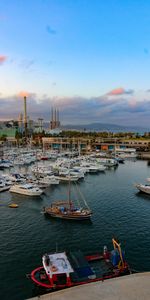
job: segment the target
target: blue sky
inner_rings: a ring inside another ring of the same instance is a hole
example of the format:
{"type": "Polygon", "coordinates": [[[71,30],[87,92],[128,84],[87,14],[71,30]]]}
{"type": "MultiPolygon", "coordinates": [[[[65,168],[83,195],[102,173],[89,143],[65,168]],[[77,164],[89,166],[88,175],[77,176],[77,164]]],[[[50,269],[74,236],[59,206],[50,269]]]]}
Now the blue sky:
{"type": "Polygon", "coordinates": [[[20,92],[25,90],[28,94],[28,113],[31,118],[43,117],[47,121],[50,117],[50,111],[52,106],[60,108],[60,116],[64,124],[71,122],[75,124],[95,122],[110,123],[126,125],[139,125],[139,118],[141,125],[149,127],[150,105],[150,5],[150,0],[110,0],[104,1],[92,0],[0,0],[0,7],[0,119],[17,117],[22,108],[20,92]]]}

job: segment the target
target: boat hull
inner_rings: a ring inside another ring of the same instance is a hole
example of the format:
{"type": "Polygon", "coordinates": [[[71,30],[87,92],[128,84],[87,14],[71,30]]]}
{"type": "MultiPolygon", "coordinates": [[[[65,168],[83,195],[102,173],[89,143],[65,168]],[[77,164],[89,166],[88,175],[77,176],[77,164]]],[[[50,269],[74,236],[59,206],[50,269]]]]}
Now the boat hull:
{"type": "Polygon", "coordinates": [[[12,193],[21,194],[19,195],[33,196],[40,196],[41,194],[41,192],[36,192],[32,193],[34,192],[25,191],[21,191],[17,190],[19,191],[11,189],[10,192],[12,193]]]}
{"type": "Polygon", "coordinates": [[[18,204],[13,203],[8,205],[10,206],[8,207],[13,208],[18,208],[19,207],[18,204]]]}
{"type": "Polygon", "coordinates": [[[62,214],[64,215],[57,213],[53,213],[45,211],[44,214],[47,216],[49,216],[53,218],[58,218],[66,220],[75,220],[79,221],[88,220],[91,218],[91,214],[85,215],[77,215],[79,216],[75,215],[67,214],[69,215],[62,214]]]}
{"type": "Polygon", "coordinates": [[[10,186],[6,186],[4,187],[0,187],[0,192],[2,192],[6,191],[10,189],[10,186]]]}
{"type": "Polygon", "coordinates": [[[150,194],[150,186],[143,185],[137,184],[136,186],[139,191],[147,194],[150,194]]]}

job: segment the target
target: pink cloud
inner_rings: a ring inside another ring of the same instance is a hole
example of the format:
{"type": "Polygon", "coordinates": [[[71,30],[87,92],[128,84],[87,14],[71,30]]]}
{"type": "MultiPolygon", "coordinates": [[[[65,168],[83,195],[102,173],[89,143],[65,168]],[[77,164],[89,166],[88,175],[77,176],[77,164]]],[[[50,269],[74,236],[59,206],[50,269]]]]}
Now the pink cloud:
{"type": "Polygon", "coordinates": [[[3,55],[0,55],[0,65],[1,65],[7,60],[7,56],[3,55]]]}
{"type": "Polygon", "coordinates": [[[119,88],[114,89],[107,94],[107,95],[111,96],[115,96],[124,95],[124,94],[129,95],[133,94],[134,91],[131,89],[125,89],[121,87],[119,88]]]}
{"type": "Polygon", "coordinates": [[[122,88],[116,88],[118,89],[114,89],[107,94],[111,96],[117,95],[121,95],[125,93],[125,90],[122,88]]]}

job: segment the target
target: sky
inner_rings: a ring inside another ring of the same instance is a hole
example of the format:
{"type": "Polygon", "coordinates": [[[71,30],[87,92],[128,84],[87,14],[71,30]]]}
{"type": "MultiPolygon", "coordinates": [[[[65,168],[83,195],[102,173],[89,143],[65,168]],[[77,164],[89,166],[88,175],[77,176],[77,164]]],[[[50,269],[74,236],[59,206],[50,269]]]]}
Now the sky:
{"type": "Polygon", "coordinates": [[[50,120],[50,114],[52,106],[58,108],[60,113],[60,120],[62,124],[86,124],[95,122],[134,126],[150,127],[150,6],[150,0],[109,0],[105,1],[95,0],[0,0],[0,120],[18,118],[19,113],[23,111],[23,93],[27,94],[27,109],[29,117],[34,119],[42,118],[46,121],[50,120]]]}

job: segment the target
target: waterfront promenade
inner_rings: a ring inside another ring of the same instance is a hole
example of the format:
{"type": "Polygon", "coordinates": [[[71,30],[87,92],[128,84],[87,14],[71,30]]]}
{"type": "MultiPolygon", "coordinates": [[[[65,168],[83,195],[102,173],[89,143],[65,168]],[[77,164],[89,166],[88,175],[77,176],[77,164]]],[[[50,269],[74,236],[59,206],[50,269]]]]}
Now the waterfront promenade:
{"type": "Polygon", "coordinates": [[[93,283],[80,286],[71,288],[48,294],[32,298],[32,300],[71,300],[69,299],[76,300],[132,300],[150,300],[150,272],[134,274],[122,277],[111,279],[101,282],[93,283]]]}

